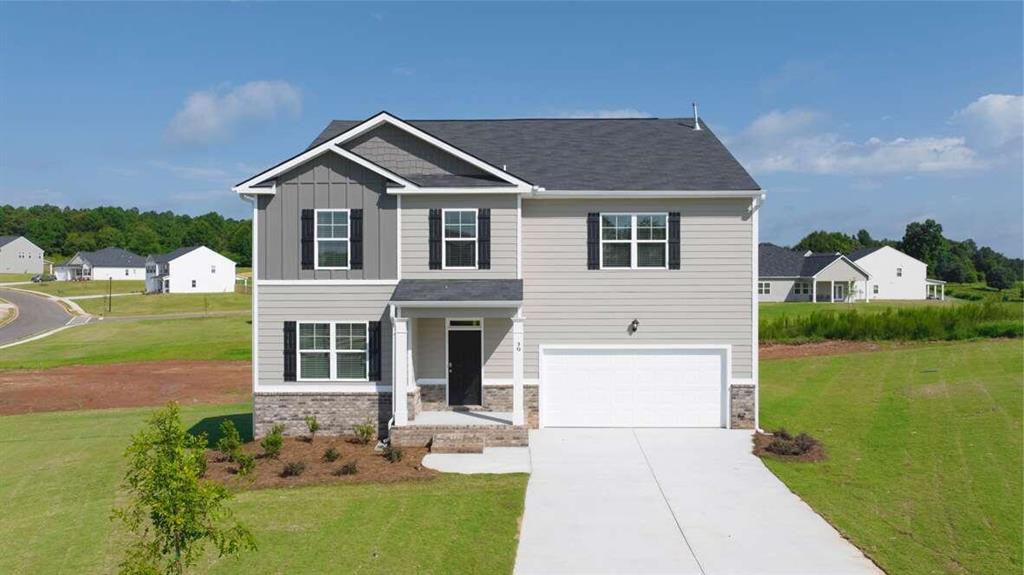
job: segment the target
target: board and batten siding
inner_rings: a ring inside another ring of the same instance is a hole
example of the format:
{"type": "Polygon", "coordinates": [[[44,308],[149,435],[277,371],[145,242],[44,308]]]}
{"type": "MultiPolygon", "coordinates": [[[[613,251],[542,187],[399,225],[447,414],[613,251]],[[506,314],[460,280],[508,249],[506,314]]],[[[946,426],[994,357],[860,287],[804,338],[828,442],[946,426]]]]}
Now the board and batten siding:
{"type": "Polygon", "coordinates": [[[402,251],[402,279],[477,279],[516,278],[516,252],[517,200],[515,194],[499,195],[469,194],[462,196],[445,194],[416,196],[412,194],[404,194],[401,201],[402,251]],[[429,209],[475,209],[491,208],[491,266],[489,270],[429,270],[429,209]]]}
{"type": "Polygon", "coordinates": [[[752,255],[752,228],[749,199],[672,199],[616,200],[583,199],[579,200],[523,200],[524,344],[525,378],[538,379],[538,357],[540,344],[731,344],[733,354],[733,378],[752,378],[752,255]],[[587,213],[592,212],[681,212],[681,270],[587,270],[587,213]],[[639,320],[639,330],[630,336],[628,328],[633,319],[639,320]]]}
{"type": "MultiPolygon", "coordinates": [[[[386,385],[391,384],[391,349],[392,329],[387,308],[394,286],[390,285],[262,285],[258,290],[259,385],[286,386],[294,382],[283,382],[283,327],[285,321],[316,321],[327,322],[364,321],[380,321],[382,338],[381,353],[381,382],[386,385]]],[[[344,391],[345,383],[337,383],[338,391],[344,391]]]]}
{"type": "MultiPolygon", "coordinates": [[[[413,345],[415,350],[414,359],[416,379],[446,379],[445,359],[446,355],[446,320],[442,318],[417,318],[412,320],[414,335],[413,345]]],[[[508,379],[512,377],[512,320],[507,318],[483,318],[483,370],[485,379],[508,379]]]]}
{"type": "Polygon", "coordinates": [[[258,206],[259,260],[259,279],[282,280],[311,279],[397,279],[397,198],[385,193],[385,181],[381,176],[333,153],[326,153],[298,167],[278,178],[276,195],[260,197],[258,206]],[[364,261],[362,270],[301,270],[301,213],[303,209],[363,209],[363,239],[364,261]]]}

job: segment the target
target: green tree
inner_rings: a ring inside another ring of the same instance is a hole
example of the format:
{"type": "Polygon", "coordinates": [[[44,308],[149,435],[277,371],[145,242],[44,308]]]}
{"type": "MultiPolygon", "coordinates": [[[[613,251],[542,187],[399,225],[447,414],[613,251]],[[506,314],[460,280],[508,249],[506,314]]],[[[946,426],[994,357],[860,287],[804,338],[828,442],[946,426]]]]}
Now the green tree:
{"type": "Polygon", "coordinates": [[[207,545],[212,544],[222,556],[256,549],[254,537],[249,530],[235,521],[225,504],[232,495],[221,485],[202,479],[206,469],[205,449],[207,442],[205,435],[195,437],[183,428],[177,403],[170,402],[165,408],[152,413],[147,426],[134,435],[125,454],[128,462],[124,483],[130,499],[126,506],[114,509],[114,517],[121,519],[135,539],[126,549],[120,568],[121,573],[139,574],[144,573],[180,575],[201,557],[207,545]]]}
{"type": "Polygon", "coordinates": [[[940,255],[948,249],[947,240],[943,237],[941,224],[931,219],[927,219],[923,222],[913,222],[907,225],[901,245],[905,253],[924,262],[930,266],[935,266],[940,255]]]}
{"type": "Polygon", "coordinates": [[[108,225],[101,228],[96,234],[96,242],[98,246],[102,248],[109,247],[123,247],[125,244],[125,238],[123,233],[117,228],[108,225]]]}
{"type": "Polygon", "coordinates": [[[857,232],[856,237],[857,242],[860,247],[875,247],[879,243],[871,237],[870,233],[866,229],[862,229],[857,232]]]}
{"type": "Polygon", "coordinates": [[[934,275],[940,279],[948,282],[961,283],[969,283],[976,281],[976,277],[972,270],[964,259],[952,253],[947,252],[940,256],[934,269],[934,275]]]}
{"type": "Polygon", "coordinates": [[[135,226],[129,233],[127,239],[128,249],[144,257],[153,254],[162,252],[160,238],[153,230],[144,224],[140,223],[135,226]]]}
{"type": "Polygon", "coordinates": [[[856,249],[859,245],[857,239],[840,232],[829,232],[822,230],[811,232],[793,247],[795,250],[802,251],[810,250],[816,252],[824,252],[833,253],[838,252],[846,254],[856,249]]]}
{"type": "Polygon", "coordinates": [[[986,275],[986,283],[989,287],[1001,290],[1012,288],[1015,282],[1015,277],[1011,270],[1007,267],[1003,266],[999,266],[989,270],[986,275]]]}

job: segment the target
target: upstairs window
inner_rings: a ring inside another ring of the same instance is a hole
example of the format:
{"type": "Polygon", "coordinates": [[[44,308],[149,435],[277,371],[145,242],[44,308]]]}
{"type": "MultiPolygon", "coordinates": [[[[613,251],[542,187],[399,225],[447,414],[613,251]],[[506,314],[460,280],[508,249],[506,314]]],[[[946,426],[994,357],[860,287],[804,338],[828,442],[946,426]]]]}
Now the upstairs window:
{"type": "Polygon", "coordinates": [[[316,210],[315,240],[316,248],[316,269],[349,269],[349,210],[316,210]]]}
{"type": "Polygon", "coordinates": [[[896,270],[896,277],[902,277],[903,273],[903,268],[901,267],[897,267],[896,270]]]}
{"type": "Polygon", "coordinates": [[[444,265],[445,269],[475,269],[477,265],[477,211],[472,209],[462,210],[447,210],[443,210],[444,265]]]}
{"type": "Polygon", "coordinates": [[[874,295],[878,295],[879,293],[879,286],[876,284],[872,286],[873,294],[874,295]]]}
{"type": "Polygon", "coordinates": [[[668,239],[667,234],[667,214],[612,214],[601,214],[601,267],[609,269],[666,268],[668,239]]]}

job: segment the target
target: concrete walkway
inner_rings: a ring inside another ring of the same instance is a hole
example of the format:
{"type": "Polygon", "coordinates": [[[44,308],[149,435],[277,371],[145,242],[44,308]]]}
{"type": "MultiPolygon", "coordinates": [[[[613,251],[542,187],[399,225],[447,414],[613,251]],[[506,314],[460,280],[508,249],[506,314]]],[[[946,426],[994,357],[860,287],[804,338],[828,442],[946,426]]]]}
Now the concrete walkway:
{"type": "Polygon", "coordinates": [[[530,433],[532,469],[515,569],[516,574],[593,573],[617,573],[725,575],[769,574],[806,575],[879,574],[877,567],[769,472],[751,452],[750,432],[709,429],[545,429],[530,433]]]}
{"type": "Polygon", "coordinates": [[[525,447],[497,447],[484,449],[483,453],[446,454],[442,453],[431,453],[426,455],[423,460],[423,465],[428,468],[448,473],[473,474],[527,473],[531,471],[529,450],[525,447]]]}

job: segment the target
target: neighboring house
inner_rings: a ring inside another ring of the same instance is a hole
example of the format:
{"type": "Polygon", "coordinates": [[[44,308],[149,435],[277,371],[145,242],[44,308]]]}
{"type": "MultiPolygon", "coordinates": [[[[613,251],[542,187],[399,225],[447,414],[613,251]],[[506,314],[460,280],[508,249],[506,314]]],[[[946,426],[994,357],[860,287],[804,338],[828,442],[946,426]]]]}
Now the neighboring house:
{"type": "Polygon", "coordinates": [[[927,279],[927,264],[889,246],[871,248],[862,248],[851,253],[850,258],[860,267],[870,274],[871,279],[858,285],[859,291],[873,299],[896,300],[905,300],[944,299],[944,281],[927,279]]]}
{"type": "Polygon", "coordinates": [[[204,246],[195,246],[182,248],[163,254],[149,256],[146,261],[146,293],[222,293],[234,291],[235,275],[235,262],[228,258],[204,246]]]}
{"type": "Polygon", "coordinates": [[[841,253],[800,252],[780,247],[770,243],[760,243],[759,248],[759,279],[757,283],[757,294],[760,301],[778,302],[805,301],[828,302],[847,302],[862,298],[870,300],[871,296],[857,293],[858,286],[862,287],[871,277],[870,273],[841,253]]]}
{"type": "Polygon", "coordinates": [[[55,275],[58,280],[144,280],[146,259],[123,248],[109,247],[95,251],[82,251],[77,253],[66,262],[55,267],[55,275]]]}
{"type": "Polygon", "coordinates": [[[365,121],[334,121],[306,150],[237,185],[233,190],[253,205],[253,370],[255,435],[263,435],[278,422],[291,434],[303,433],[306,416],[315,415],[327,433],[351,433],[353,425],[372,420],[398,445],[423,445],[467,437],[465,423],[474,424],[471,435],[489,445],[525,443],[527,426],[754,427],[757,421],[757,220],[763,191],[709,129],[693,119],[403,120],[383,112],[365,121]]]}
{"type": "Polygon", "coordinates": [[[0,273],[41,274],[44,270],[44,250],[22,236],[0,236],[0,273]]]}

